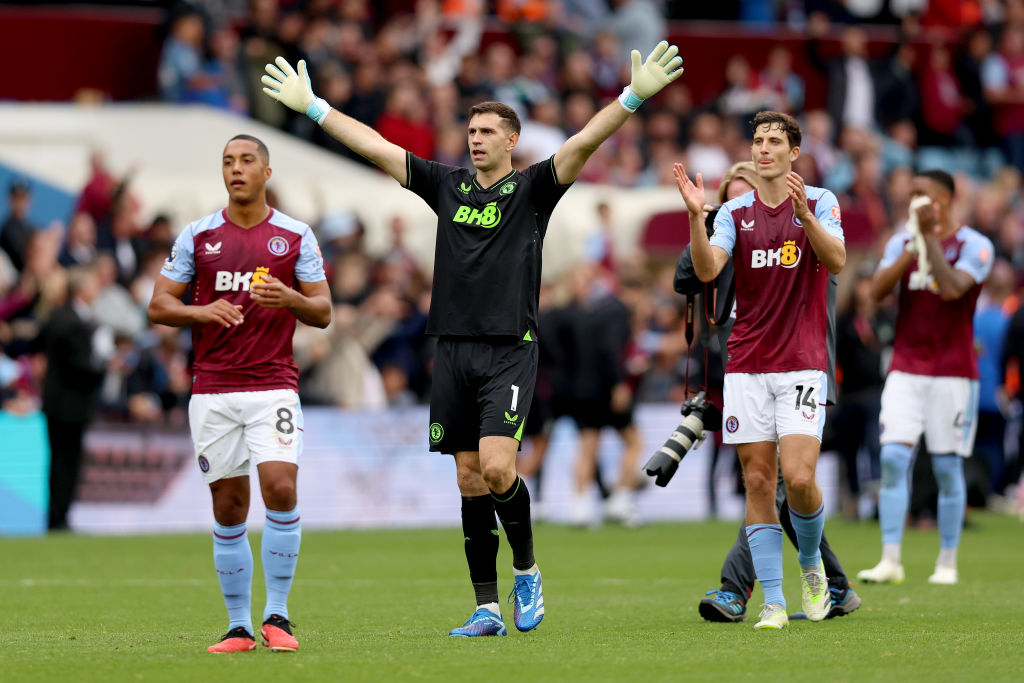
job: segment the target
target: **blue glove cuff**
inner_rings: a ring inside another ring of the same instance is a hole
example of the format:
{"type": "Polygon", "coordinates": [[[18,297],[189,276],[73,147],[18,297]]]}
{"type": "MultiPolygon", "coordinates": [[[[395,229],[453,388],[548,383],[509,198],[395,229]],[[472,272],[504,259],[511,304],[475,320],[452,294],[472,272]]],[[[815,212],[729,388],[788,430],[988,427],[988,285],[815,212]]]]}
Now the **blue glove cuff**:
{"type": "Polygon", "coordinates": [[[624,88],[618,99],[620,103],[625,109],[631,113],[635,112],[640,105],[645,101],[636,95],[627,84],[624,88]]]}
{"type": "Polygon", "coordinates": [[[323,122],[332,108],[323,98],[314,98],[306,110],[305,114],[319,125],[323,126],[323,122]]]}

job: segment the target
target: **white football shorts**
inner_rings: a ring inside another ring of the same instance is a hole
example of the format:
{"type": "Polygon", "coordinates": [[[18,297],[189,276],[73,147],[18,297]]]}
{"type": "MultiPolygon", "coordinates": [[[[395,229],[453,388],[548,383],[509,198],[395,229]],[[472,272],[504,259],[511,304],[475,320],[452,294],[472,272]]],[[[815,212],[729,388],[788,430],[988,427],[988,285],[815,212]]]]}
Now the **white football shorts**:
{"type": "Polygon", "coordinates": [[[881,443],[907,443],[915,446],[923,433],[928,451],[934,454],[956,453],[965,457],[972,454],[977,427],[979,384],[977,380],[961,377],[936,377],[893,371],[888,374],[881,397],[880,436],[881,443]]]}
{"type": "Polygon", "coordinates": [[[811,436],[821,440],[825,422],[825,406],[827,394],[827,377],[825,372],[817,369],[772,373],[726,373],[724,382],[723,441],[729,444],[740,444],[766,441],[775,442],[782,436],[797,434],[811,436]]]}
{"type": "Polygon", "coordinates": [[[193,394],[189,404],[189,421],[198,464],[204,478],[209,483],[222,479],[249,475],[251,461],[257,465],[269,461],[279,461],[297,464],[302,452],[303,418],[298,393],[288,389],[208,394],[193,394]]]}

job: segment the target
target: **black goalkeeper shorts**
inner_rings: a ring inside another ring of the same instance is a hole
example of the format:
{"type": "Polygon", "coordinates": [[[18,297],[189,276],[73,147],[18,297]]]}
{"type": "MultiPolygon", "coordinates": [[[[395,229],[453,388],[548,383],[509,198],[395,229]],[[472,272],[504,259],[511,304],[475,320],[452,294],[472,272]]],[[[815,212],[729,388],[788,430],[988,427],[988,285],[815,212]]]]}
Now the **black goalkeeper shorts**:
{"type": "Polygon", "coordinates": [[[535,388],[539,354],[537,342],[503,338],[475,338],[441,337],[437,343],[431,391],[429,437],[430,450],[450,454],[463,451],[478,451],[480,438],[486,436],[505,436],[521,439],[535,388]]]}

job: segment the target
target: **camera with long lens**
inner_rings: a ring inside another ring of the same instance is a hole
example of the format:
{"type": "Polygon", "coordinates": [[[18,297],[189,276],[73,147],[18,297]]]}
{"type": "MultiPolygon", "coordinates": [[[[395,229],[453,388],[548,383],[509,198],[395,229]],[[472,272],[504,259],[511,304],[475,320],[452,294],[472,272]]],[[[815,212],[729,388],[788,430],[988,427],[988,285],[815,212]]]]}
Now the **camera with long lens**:
{"type": "Polygon", "coordinates": [[[647,475],[655,477],[655,484],[664,488],[675,473],[681,460],[692,447],[705,439],[705,431],[718,431],[722,425],[722,415],[720,410],[707,400],[705,391],[700,391],[697,395],[687,400],[681,407],[683,419],[665,443],[645,464],[644,469],[647,475]]]}

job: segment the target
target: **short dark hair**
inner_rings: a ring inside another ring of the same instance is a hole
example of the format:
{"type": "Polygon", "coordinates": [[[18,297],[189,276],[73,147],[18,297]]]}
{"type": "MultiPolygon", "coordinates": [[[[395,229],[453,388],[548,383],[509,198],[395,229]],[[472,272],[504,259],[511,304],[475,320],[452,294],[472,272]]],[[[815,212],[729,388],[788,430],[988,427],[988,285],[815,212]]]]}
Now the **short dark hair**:
{"type": "Polygon", "coordinates": [[[915,175],[927,178],[937,183],[949,191],[951,195],[955,194],[955,183],[954,179],[948,172],[938,169],[920,171],[915,175]]]}
{"type": "Polygon", "coordinates": [[[794,117],[782,112],[768,110],[757,113],[750,123],[753,131],[756,131],[762,124],[769,124],[769,131],[773,127],[777,127],[786,133],[791,148],[799,146],[802,140],[802,134],[800,126],[798,122],[794,117]]]}
{"type": "Polygon", "coordinates": [[[498,115],[506,127],[517,134],[521,133],[521,123],[519,118],[515,111],[509,106],[499,102],[487,101],[472,106],[469,110],[469,119],[479,114],[494,113],[498,115]]]}
{"type": "Polygon", "coordinates": [[[259,139],[253,136],[246,134],[238,134],[229,140],[228,144],[233,141],[238,140],[244,140],[256,143],[259,155],[263,158],[264,163],[269,164],[269,151],[266,145],[259,139]]]}

